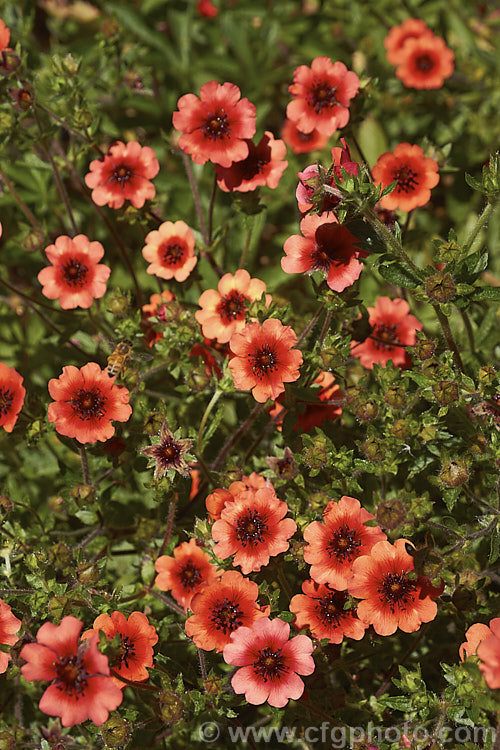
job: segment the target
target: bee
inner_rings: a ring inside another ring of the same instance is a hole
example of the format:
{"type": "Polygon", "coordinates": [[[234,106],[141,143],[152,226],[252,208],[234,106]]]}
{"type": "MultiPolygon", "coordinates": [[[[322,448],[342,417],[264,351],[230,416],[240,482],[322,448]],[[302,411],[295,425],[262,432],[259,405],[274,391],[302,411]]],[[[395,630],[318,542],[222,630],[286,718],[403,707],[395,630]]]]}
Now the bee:
{"type": "Polygon", "coordinates": [[[107,373],[110,378],[118,376],[122,371],[132,354],[132,342],[127,339],[121,341],[115,346],[114,350],[107,358],[107,373]]]}

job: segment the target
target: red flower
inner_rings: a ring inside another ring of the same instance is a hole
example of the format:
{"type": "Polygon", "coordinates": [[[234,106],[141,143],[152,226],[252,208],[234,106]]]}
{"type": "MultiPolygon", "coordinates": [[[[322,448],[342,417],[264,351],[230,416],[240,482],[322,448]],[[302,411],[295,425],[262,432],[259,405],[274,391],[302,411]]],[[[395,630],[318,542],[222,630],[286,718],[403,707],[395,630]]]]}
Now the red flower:
{"type": "Polygon", "coordinates": [[[142,325],[149,347],[154,346],[155,342],[163,338],[163,335],[158,331],[154,329],[155,322],[150,319],[154,318],[162,322],[166,320],[166,312],[169,302],[175,301],[175,294],[169,290],[164,290],[159,294],[154,294],[150,296],[150,302],[142,306],[141,311],[142,325]]]}
{"type": "Polygon", "coordinates": [[[263,403],[269,398],[275,398],[284,391],[284,382],[293,382],[299,378],[299,368],[303,360],[301,352],[292,348],[297,340],[296,333],[288,326],[283,326],[278,319],[266,319],[262,326],[257,322],[248,324],[241,333],[235,333],[230,341],[230,347],[235,356],[229,363],[236,389],[251,390],[256,401],[263,403]]]}
{"type": "Polygon", "coordinates": [[[219,188],[227,192],[231,191],[244,192],[252,191],[261,186],[267,186],[273,189],[277,187],[282,175],[288,164],[284,158],[286,154],[286,146],[282,140],[275,140],[271,132],[267,131],[256,146],[251,140],[246,140],[248,147],[248,155],[245,159],[235,162],[228,167],[215,166],[219,188]]]}
{"type": "Polygon", "coordinates": [[[122,692],[111,678],[107,657],[100,653],[97,647],[98,635],[93,635],[91,639],[78,642],[83,623],[75,617],[65,616],[58,627],[47,622],[38,630],[37,643],[31,643],[24,646],[19,655],[28,662],[20,670],[27,681],[43,680],[52,682],[41,697],[39,709],[48,715],[60,717],[62,725],[66,727],[78,724],[88,719],[100,727],[107,719],[109,711],[116,709],[122,701],[122,692]]]}
{"type": "Polygon", "coordinates": [[[299,594],[292,597],[289,608],[296,616],[294,624],[297,629],[309,628],[312,635],[318,639],[328,638],[331,643],[341,643],[345,636],[358,640],[362,639],[368,626],[357,618],[355,609],[343,609],[349,598],[345,591],[337,591],[325,585],[320,585],[311,580],[302,583],[303,594],[299,594]]]}
{"type": "Polygon", "coordinates": [[[439,89],[443,84],[445,79],[451,76],[454,70],[454,53],[446,45],[443,39],[430,32],[416,38],[412,38],[405,42],[401,52],[401,59],[396,70],[396,75],[408,88],[423,89],[439,89]]]}
{"type": "Polygon", "coordinates": [[[359,78],[354,72],[348,71],[345,65],[339,61],[334,63],[327,57],[317,57],[312,61],[311,68],[304,65],[298,67],[294,72],[294,83],[288,88],[294,99],[287,105],[287,117],[294,122],[302,132],[309,133],[315,129],[321,133],[328,136],[332,135],[336,129],[344,127],[349,119],[349,102],[357,94],[359,86],[359,78]]]}
{"type": "Polygon", "coordinates": [[[249,627],[241,627],[231,635],[231,642],[224,647],[223,654],[226,663],[239,667],[230,681],[235,693],[244,693],[246,701],[253,705],[259,705],[267,701],[270,706],[284,707],[290,699],[297,700],[303,694],[304,684],[298,675],[309,675],[314,672],[315,666],[312,654],[314,647],[311,639],[302,634],[290,639],[290,625],[278,618],[272,620],[263,618],[249,627]]]}
{"type": "Polygon", "coordinates": [[[384,44],[387,60],[393,65],[398,65],[403,59],[405,55],[404,50],[405,45],[408,40],[418,38],[426,34],[431,33],[425,22],[419,19],[408,18],[400,25],[391,28],[389,33],[384,40],[384,44]]]}
{"type": "Polygon", "coordinates": [[[379,204],[382,208],[391,210],[398,208],[404,211],[410,211],[417,207],[425,205],[430,199],[430,190],[439,183],[438,165],[436,161],[430,158],[424,158],[423,151],[419,146],[401,142],[392,152],[387,152],[380,156],[372,170],[374,182],[384,188],[396,181],[396,188],[389,194],[382,197],[379,204]]]}
{"type": "Polygon", "coordinates": [[[309,275],[319,270],[326,278],[328,286],[339,293],[353,284],[360,276],[363,266],[359,259],[362,251],[356,244],[359,240],[343,225],[339,224],[335,218],[326,219],[315,214],[308,215],[301,220],[300,228],[303,235],[293,235],[286,240],[284,246],[286,257],[282,258],[281,263],[282,269],[287,273],[305,273],[309,275]]]}
{"type": "Polygon", "coordinates": [[[197,0],[197,10],[200,15],[208,18],[215,17],[219,12],[217,7],[209,0],[197,0]]]}
{"type": "Polygon", "coordinates": [[[356,498],[342,496],[339,501],[329,503],[325,511],[323,522],[314,521],[304,529],[304,538],[308,544],[304,550],[304,561],[311,565],[310,575],[318,584],[328,584],[340,591],[347,588],[352,577],[353,562],[360,557],[368,555],[375,544],[387,538],[380,528],[366,526],[366,522],[373,520],[374,516],[364,509],[356,498]]]}
{"type": "Polygon", "coordinates": [[[0,51],[7,48],[10,40],[10,29],[7,27],[2,19],[0,19],[0,51]]]}
{"type": "MultiPolygon", "coordinates": [[[[120,611],[113,611],[111,615],[103,614],[98,616],[93,623],[93,629],[86,631],[82,634],[82,639],[89,639],[102,630],[106,636],[107,640],[112,640],[117,633],[120,637],[120,650],[115,660],[111,660],[111,665],[118,674],[131,681],[142,681],[150,678],[146,667],[153,667],[153,645],[157,643],[158,637],[154,626],[150,625],[148,619],[143,613],[138,611],[132,612],[128,619],[120,611]]],[[[113,680],[118,687],[125,688],[127,684],[112,676],[113,680]]]]}
{"type": "Polygon", "coordinates": [[[155,561],[155,568],[158,574],[155,580],[155,584],[160,590],[171,591],[173,598],[186,610],[190,607],[192,599],[205,583],[212,581],[220,576],[220,572],[211,562],[210,558],[196,543],[196,539],[192,539],[188,542],[183,542],[173,550],[173,557],[162,555],[155,561]]]}
{"type": "MultiPolygon", "coordinates": [[[[258,279],[252,279],[246,270],[240,269],[234,275],[227,273],[220,280],[218,284],[218,291],[212,289],[203,292],[199,299],[199,304],[202,309],[195,313],[195,317],[202,327],[203,335],[210,339],[215,339],[220,343],[227,343],[235,332],[241,331],[245,326],[245,320],[248,304],[259,299],[266,290],[266,284],[258,279]]],[[[271,304],[271,296],[266,294],[266,305],[271,304]]]]}
{"type": "Polygon", "coordinates": [[[255,492],[251,490],[239,493],[232,502],[226,503],[221,512],[221,518],[215,522],[212,528],[212,537],[216,543],[213,550],[215,555],[222,560],[234,555],[233,566],[240,566],[243,574],[259,570],[268,564],[270,558],[286,551],[289,547],[289,539],[298,528],[292,519],[284,518],[288,511],[288,505],[277,498],[273,488],[269,487],[260,489],[255,492]]]}
{"type": "Polygon", "coordinates": [[[144,257],[150,264],[146,271],[164,279],[174,278],[178,281],[184,281],[190,274],[197,262],[197,258],[194,253],[195,241],[193,233],[186,223],[182,221],[172,222],[168,221],[161,224],[158,229],[151,232],[145,238],[146,244],[141,251],[144,257]]]}
{"type": "Polygon", "coordinates": [[[257,604],[258,590],[257,584],[245,578],[238,571],[225,571],[220,579],[208,583],[192,598],[191,607],[194,614],[187,619],[185,625],[186,634],[193,639],[194,643],[201,649],[209,651],[215,648],[219,653],[229,641],[231,633],[241,626],[249,626],[256,620],[266,615],[257,604]]]}
{"type": "MultiPolygon", "coordinates": [[[[320,426],[324,421],[337,418],[342,412],[342,406],[340,403],[336,404],[320,403],[305,403],[302,407],[304,411],[297,410],[296,415],[296,422],[294,426],[294,430],[300,429],[304,432],[309,432],[315,426],[320,426]]],[[[320,371],[319,375],[313,380],[313,384],[318,384],[320,387],[316,394],[320,402],[337,401],[343,400],[343,395],[339,386],[335,383],[333,375],[329,372],[325,371],[320,371]]],[[[271,417],[276,419],[275,423],[277,427],[277,429],[281,431],[286,408],[282,405],[283,393],[275,403],[273,408],[268,412],[271,417]]],[[[302,403],[299,400],[298,405],[302,403]]]]}
{"type": "Polygon", "coordinates": [[[64,235],[57,238],[54,244],[45,248],[45,252],[51,265],[41,270],[38,276],[38,280],[43,286],[42,292],[49,300],[58,299],[61,307],[65,309],[72,309],[77,307],[88,308],[92,305],[94,299],[102,298],[106,291],[106,282],[111,272],[110,268],[97,262],[104,256],[104,249],[100,242],[90,241],[85,235],[81,234],[73,238],[64,235]]]}
{"type": "MultiPolygon", "coordinates": [[[[0,598],[0,644],[12,646],[20,639],[15,635],[19,630],[22,624],[21,620],[14,616],[10,606],[0,598]]],[[[8,666],[9,654],[0,650],[0,674],[6,672],[8,666]]]]}
{"type": "Polygon", "coordinates": [[[73,366],[63,367],[62,375],[57,379],[51,379],[48,384],[49,393],[54,400],[48,407],[48,421],[55,423],[56,431],[63,435],[75,438],[81,443],[103,442],[113,436],[115,430],[111,420],[124,422],[128,420],[132,412],[129,402],[129,391],[125,388],[117,385],[97,363],[89,363],[79,369],[73,366]]]}
{"type": "Polygon", "coordinates": [[[246,139],[251,139],[255,133],[255,106],[246,99],[240,99],[241,94],[237,85],[227,82],[222,85],[212,80],[201,87],[200,98],[190,93],[183,96],[178,100],[178,110],[173,115],[173,126],[184,134],[179,138],[179,147],[186,153],[190,154],[194,162],[201,164],[210,161],[223,167],[230,167],[232,162],[245,160],[249,151],[246,139]]]}
{"type": "Polygon", "coordinates": [[[361,364],[368,369],[372,369],[375,363],[385,366],[388,360],[392,360],[394,365],[401,366],[406,366],[408,361],[404,346],[413,346],[416,341],[416,330],[422,330],[422,324],[417,318],[409,313],[410,308],[407,302],[402,299],[391,300],[387,297],[381,297],[376,300],[375,307],[368,307],[369,321],[372,331],[371,335],[362,343],[351,342],[351,351],[354,356],[360,359],[361,364]]]}
{"type": "Polygon", "coordinates": [[[24,379],[16,370],[0,362],[0,424],[6,432],[12,432],[13,429],[23,405],[26,391],[22,384],[24,379]]]}
{"type": "Polygon", "coordinates": [[[315,129],[308,133],[304,133],[298,129],[296,124],[287,118],[282,126],[281,137],[290,149],[296,154],[305,153],[309,153],[313,151],[323,149],[328,141],[329,136],[321,133],[315,129]]]}
{"type": "Polygon", "coordinates": [[[408,574],[414,570],[413,558],[406,550],[407,539],[398,539],[393,546],[389,541],[380,541],[371,550],[370,554],[353,561],[353,576],[348,589],[350,594],[363,600],[359,604],[357,609],[358,617],[368,624],[372,624],[378,635],[391,635],[399,628],[405,632],[415,632],[423,622],[428,622],[434,619],[437,613],[437,605],[429,596],[421,597],[421,587],[418,580],[408,574]]]}
{"type": "Polygon", "coordinates": [[[200,357],[205,365],[205,371],[208,376],[211,376],[213,372],[219,380],[222,376],[222,371],[218,365],[216,357],[212,354],[211,349],[217,351],[227,357],[227,352],[229,352],[228,344],[220,345],[217,341],[205,338],[203,344],[195,344],[191,349],[188,356],[193,357],[200,357]]]}
{"type": "Polygon", "coordinates": [[[241,481],[236,481],[230,484],[228,490],[220,488],[216,488],[206,499],[206,508],[212,520],[219,520],[223,509],[228,503],[232,503],[239,494],[243,492],[251,491],[255,494],[256,490],[271,486],[269,481],[253,471],[249,477],[243,476],[241,481]]]}
{"type": "Polygon", "coordinates": [[[159,164],[154,152],[150,147],[142,147],[135,141],[125,144],[121,141],[117,141],[109,150],[108,154],[101,159],[92,161],[89,166],[90,171],[85,177],[85,181],[88,187],[92,189],[92,200],[99,206],[108,205],[112,208],[118,209],[123,205],[125,200],[129,200],[135,208],[142,208],[146,200],[154,198],[156,192],[151,180],[159,173],[159,164]]]}

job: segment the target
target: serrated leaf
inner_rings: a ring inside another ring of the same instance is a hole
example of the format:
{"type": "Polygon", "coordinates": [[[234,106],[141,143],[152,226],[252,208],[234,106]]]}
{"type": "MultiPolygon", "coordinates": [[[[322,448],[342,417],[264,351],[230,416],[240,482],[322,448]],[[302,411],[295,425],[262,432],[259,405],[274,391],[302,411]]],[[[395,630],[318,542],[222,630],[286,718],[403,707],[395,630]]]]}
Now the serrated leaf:
{"type": "Polygon", "coordinates": [[[471,295],[471,299],[474,301],[490,300],[493,301],[500,301],[500,287],[483,287],[477,288],[473,295],[471,295]]]}
{"type": "Polygon", "coordinates": [[[398,261],[390,264],[381,264],[378,266],[378,270],[381,276],[387,281],[392,284],[406,288],[414,288],[420,284],[421,280],[409,265],[403,263],[398,261]]]}

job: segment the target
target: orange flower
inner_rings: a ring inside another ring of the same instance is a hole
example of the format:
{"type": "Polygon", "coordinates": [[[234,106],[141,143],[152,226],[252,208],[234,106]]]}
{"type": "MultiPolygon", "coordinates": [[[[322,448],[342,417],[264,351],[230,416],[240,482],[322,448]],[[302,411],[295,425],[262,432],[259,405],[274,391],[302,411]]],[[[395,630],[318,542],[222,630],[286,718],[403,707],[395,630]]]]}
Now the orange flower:
{"type": "MultiPolygon", "coordinates": [[[[259,299],[266,290],[266,284],[258,279],[252,279],[246,270],[240,269],[234,275],[227,273],[220,280],[218,284],[218,291],[211,289],[202,293],[199,300],[199,304],[202,309],[195,313],[195,317],[202,327],[203,335],[210,339],[215,339],[220,343],[227,343],[235,332],[241,331],[245,326],[245,318],[248,304],[259,299]]],[[[266,294],[266,305],[271,304],[271,296],[266,294]]]]}
{"type": "MultiPolygon", "coordinates": [[[[480,623],[475,623],[465,632],[466,641],[459,646],[459,655],[462,662],[467,658],[477,654],[477,650],[480,643],[493,634],[492,628],[484,624],[480,623]]],[[[490,626],[494,623],[499,626],[500,622],[500,618],[496,618],[490,622],[490,626]]]]}
{"type": "Polygon", "coordinates": [[[129,391],[125,388],[117,385],[97,363],[92,362],[79,369],[73,366],[63,367],[62,375],[57,379],[51,379],[48,384],[49,393],[54,400],[48,407],[48,421],[55,423],[56,431],[63,435],[75,438],[81,443],[103,442],[112,437],[115,431],[112,420],[124,422],[130,418],[132,410],[129,404],[129,391]]]}
{"type": "Polygon", "coordinates": [[[408,18],[402,24],[391,28],[389,33],[384,40],[384,44],[387,60],[394,66],[398,65],[404,57],[403,49],[408,40],[418,38],[425,34],[432,33],[427,25],[420,19],[408,18]]]}
{"type": "Polygon", "coordinates": [[[292,348],[297,341],[296,333],[288,326],[284,326],[278,319],[266,319],[262,326],[257,322],[248,324],[241,333],[235,333],[230,341],[230,347],[235,356],[229,364],[236,388],[251,390],[256,401],[263,403],[269,398],[275,398],[284,391],[284,383],[296,381],[299,377],[299,369],[303,360],[301,352],[292,348]]]}
{"type": "Polygon", "coordinates": [[[334,590],[325,585],[320,585],[311,580],[302,583],[303,594],[299,594],[292,597],[289,608],[296,616],[294,623],[296,629],[308,628],[313,636],[318,639],[328,638],[330,643],[341,643],[345,636],[358,640],[363,637],[368,626],[357,618],[355,609],[343,609],[349,598],[346,592],[334,590]]]}
{"type": "Polygon", "coordinates": [[[309,133],[305,133],[301,132],[293,121],[286,119],[282,127],[281,136],[284,141],[291,149],[295,154],[308,153],[317,150],[322,150],[327,143],[329,136],[325,135],[314,129],[309,133]]]}
{"type": "Polygon", "coordinates": [[[204,584],[220,576],[220,572],[211,562],[210,558],[197,544],[194,538],[187,542],[183,542],[173,550],[173,557],[162,555],[155,561],[155,568],[158,574],[155,580],[155,584],[160,590],[171,591],[173,598],[186,610],[190,607],[192,599],[199,591],[204,584]]]}
{"type": "Polygon", "coordinates": [[[51,265],[41,270],[38,276],[38,280],[43,286],[42,292],[49,300],[58,299],[61,307],[66,310],[80,307],[85,309],[90,307],[95,299],[101,298],[106,293],[106,282],[111,272],[110,268],[97,262],[104,256],[104,249],[100,242],[90,240],[85,235],[81,234],[71,238],[65,235],[59,236],[52,245],[44,248],[51,265]]]}
{"type": "Polygon", "coordinates": [[[166,318],[166,311],[169,302],[175,301],[175,294],[169,290],[163,290],[160,294],[154,294],[150,296],[150,302],[142,306],[141,311],[141,324],[149,346],[154,346],[155,342],[163,338],[162,334],[154,329],[155,322],[150,319],[155,318],[163,322],[166,318]]]}
{"type": "Polygon", "coordinates": [[[273,488],[269,487],[260,489],[255,492],[251,490],[239,493],[233,501],[225,505],[221,512],[221,518],[215,522],[212,528],[212,537],[216,543],[213,552],[222,560],[234,555],[233,566],[240,566],[244,574],[259,570],[268,564],[271,557],[286,551],[289,547],[289,538],[295,533],[297,526],[292,519],[284,518],[288,511],[288,505],[277,498],[273,488]]]}
{"type": "Polygon", "coordinates": [[[460,658],[463,662],[465,658],[478,654],[479,659],[479,668],[483,674],[488,685],[492,689],[500,688],[500,618],[495,618],[490,621],[489,626],[479,623],[472,625],[466,632],[466,642],[461,645],[459,650],[460,658]]]}
{"type": "Polygon", "coordinates": [[[10,40],[10,29],[7,27],[2,19],[0,19],[0,51],[7,48],[10,40]]]}
{"type": "Polygon", "coordinates": [[[228,490],[221,488],[217,488],[210,494],[206,497],[206,507],[211,519],[215,521],[220,519],[222,510],[226,504],[233,502],[236,497],[242,492],[251,490],[254,494],[258,490],[270,486],[270,482],[260,475],[252,471],[249,477],[243,476],[241,481],[236,481],[230,484],[228,490]]]}
{"type": "MultiPolygon", "coordinates": [[[[21,620],[14,616],[10,606],[0,598],[0,644],[11,646],[15,644],[19,639],[16,634],[19,630],[22,624],[21,620]]],[[[0,651],[0,674],[4,673],[7,669],[10,654],[0,651]]]]}
{"type": "Polygon", "coordinates": [[[264,612],[257,604],[258,590],[257,584],[245,578],[238,571],[225,571],[220,579],[208,583],[192,598],[191,607],[194,614],[187,619],[185,625],[186,634],[193,639],[194,643],[201,649],[209,651],[215,648],[219,653],[230,640],[231,633],[241,626],[250,626],[256,620],[269,614],[266,607],[264,612]]]}
{"type": "Polygon", "coordinates": [[[26,391],[22,384],[24,379],[15,369],[9,367],[3,363],[0,363],[0,424],[6,432],[12,432],[13,429],[23,405],[26,391]]]}
{"type": "Polygon", "coordinates": [[[186,223],[182,221],[172,222],[168,221],[161,224],[158,229],[151,232],[145,238],[146,244],[142,250],[143,257],[152,264],[147,268],[147,272],[164,279],[174,278],[178,281],[184,281],[190,274],[197,262],[197,258],[194,253],[195,241],[193,233],[186,223]]]}
{"type": "Polygon", "coordinates": [[[439,89],[443,84],[445,79],[451,76],[454,70],[454,53],[446,45],[443,39],[430,32],[421,36],[406,41],[401,52],[401,59],[396,70],[396,75],[408,88],[423,89],[439,89]]]}
{"type": "Polygon", "coordinates": [[[417,207],[425,205],[430,199],[430,190],[439,183],[438,165],[436,161],[430,158],[424,158],[423,151],[419,146],[401,142],[392,152],[387,152],[380,156],[372,170],[373,177],[375,184],[379,184],[384,188],[396,181],[396,188],[389,194],[382,197],[379,204],[382,208],[391,210],[398,208],[404,211],[410,211],[417,207]]]}
{"type": "MultiPolygon", "coordinates": [[[[131,681],[142,681],[150,678],[146,667],[153,667],[153,645],[157,643],[158,637],[154,626],[150,625],[148,619],[142,612],[133,611],[127,619],[120,611],[113,611],[111,615],[101,614],[95,619],[92,629],[85,631],[82,635],[82,639],[89,639],[102,630],[106,636],[107,640],[112,640],[117,633],[120,638],[120,650],[115,659],[111,658],[110,665],[116,673],[131,681]]],[[[116,685],[122,689],[126,687],[125,683],[113,676],[112,678],[116,685]]]]}
{"type": "Polygon", "coordinates": [[[339,501],[329,503],[324,514],[323,522],[314,521],[304,529],[304,538],[308,544],[304,550],[304,561],[311,565],[310,575],[317,583],[330,585],[340,591],[347,588],[352,577],[353,564],[356,559],[368,555],[375,544],[387,538],[379,527],[368,527],[365,522],[373,520],[374,516],[363,508],[357,499],[343,495],[339,501]]]}
{"type": "Polygon", "coordinates": [[[407,539],[398,539],[393,546],[389,541],[380,541],[371,550],[370,554],[353,561],[353,576],[348,589],[352,596],[362,599],[357,608],[358,616],[362,621],[372,625],[379,635],[391,635],[399,628],[405,632],[413,632],[419,629],[422,622],[428,622],[434,619],[437,613],[437,604],[428,596],[422,596],[422,588],[415,574],[409,576],[414,570],[414,559],[406,550],[407,539]]]}
{"type": "Polygon", "coordinates": [[[223,167],[216,165],[216,171],[219,188],[226,192],[232,191],[245,192],[256,190],[260,186],[266,186],[272,189],[276,188],[288,163],[284,158],[286,154],[286,146],[282,140],[275,139],[271,131],[265,131],[264,135],[256,146],[250,139],[246,140],[248,147],[248,156],[244,159],[233,163],[228,167],[223,167]]]}
{"type": "Polygon", "coordinates": [[[125,200],[129,200],[135,208],[142,208],[146,200],[154,198],[156,192],[153,184],[150,180],[159,173],[159,164],[154,152],[150,147],[141,147],[139,143],[134,141],[125,144],[121,141],[117,141],[109,150],[108,154],[101,159],[92,161],[89,166],[90,171],[85,177],[85,182],[92,191],[92,200],[99,206],[107,205],[115,209],[121,208],[125,200]]]}

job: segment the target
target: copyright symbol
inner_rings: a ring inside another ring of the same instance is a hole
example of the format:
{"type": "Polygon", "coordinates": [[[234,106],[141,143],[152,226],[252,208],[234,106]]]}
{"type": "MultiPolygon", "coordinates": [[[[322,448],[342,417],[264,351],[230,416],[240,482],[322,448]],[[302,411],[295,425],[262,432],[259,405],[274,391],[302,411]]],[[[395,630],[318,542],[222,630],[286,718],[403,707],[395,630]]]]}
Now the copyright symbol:
{"type": "Polygon", "coordinates": [[[220,735],[220,729],[218,724],[214,722],[205,722],[200,726],[198,732],[200,742],[212,743],[219,739],[220,735]]]}

